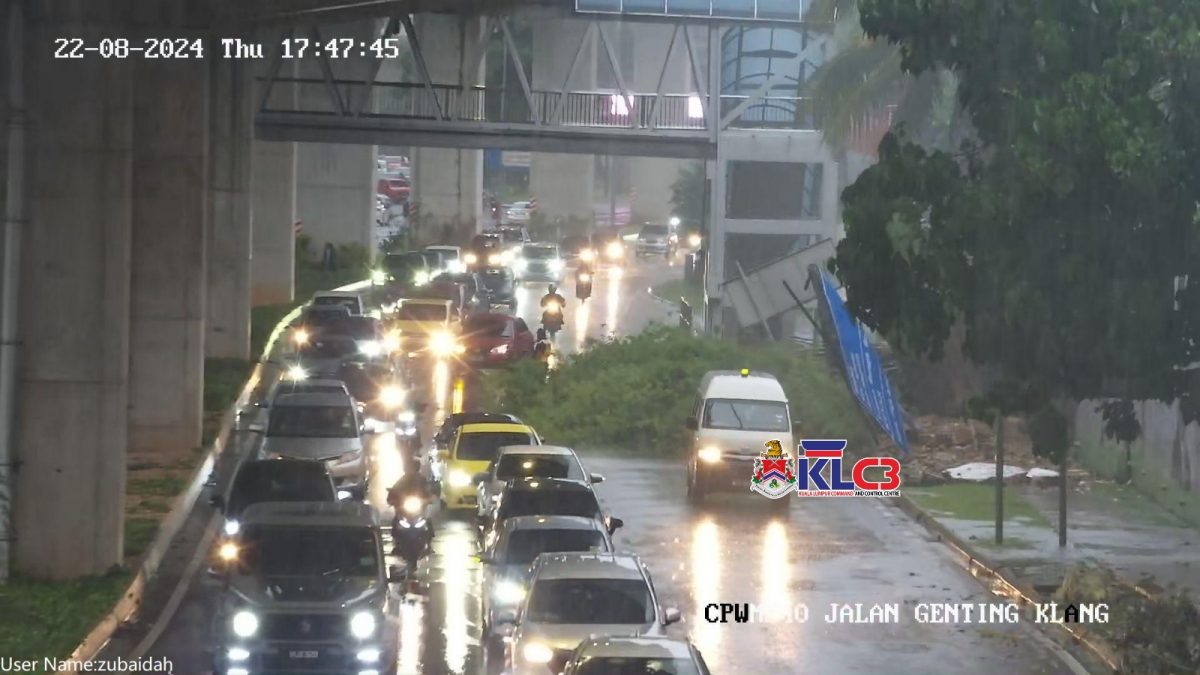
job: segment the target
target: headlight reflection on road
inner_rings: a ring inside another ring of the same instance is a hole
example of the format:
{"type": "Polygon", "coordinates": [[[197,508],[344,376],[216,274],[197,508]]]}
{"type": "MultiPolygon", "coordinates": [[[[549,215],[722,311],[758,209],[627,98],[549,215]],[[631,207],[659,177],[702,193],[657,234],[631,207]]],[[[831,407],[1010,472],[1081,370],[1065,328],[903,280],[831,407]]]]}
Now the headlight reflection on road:
{"type": "Polygon", "coordinates": [[[708,603],[721,603],[721,557],[719,528],[710,517],[697,523],[693,532],[691,546],[691,593],[695,616],[692,628],[692,637],[697,647],[711,664],[720,662],[719,651],[723,627],[719,624],[708,623],[704,616],[704,608],[708,603]]]}
{"type": "Polygon", "coordinates": [[[404,602],[400,607],[400,643],[397,658],[398,665],[397,670],[398,675],[404,675],[420,673],[422,666],[421,652],[424,617],[424,604],[404,602]]]}
{"type": "Polygon", "coordinates": [[[763,576],[759,579],[770,583],[763,583],[760,598],[760,607],[769,615],[785,615],[792,610],[791,577],[791,562],[789,558],[788,532],[784,524],[773,519],[764,529],[762,535],[761,568],[763,576]]]}
{"type": "Polygon", "coordinates": [[[582,352],[586,342],[590,311],[594,303],[582,302],[578,302],[575,307],[574,338],[574,352],[582,352]]]}
{"type": "Polygon", "coordinates": [[[373,461],[373,472],[375,477],[370,484],[370,492],[368,501],[373,504],[387,506],[387,488],[395,483],[402,476],[404,471],[400,454],[397,449],[395,433],[383,433],[374,435],[371,439],[369,447],[370,457],[368,461],[373,461]]]}
{"type": "Polygon", "coordinates": [[[617,325],[620,296],[620,288],[621,270],[618,268],[613,268],[609,270],[608,285],[606,303],[606,332],[610,334],[615,335],[617,331],[617,325]]]}
{"type": "Polygon", "coordinates": [[[468,654],[469,642],[468,631],[471,627],[469,623],[466,608],[468,602],[476,603],[476,599],[470,597],[473,584],[473,571],[469,566],[474,547],[471,531],[463,527],[448,531],[441,554],[444,566],[443,574],[446,614],[443,629],[445,641],[445,660],[448,671],[457,674],[464,673],[468,654]]]}
{"type": "Polygon", "coordinates": [[[434,403],[439,410],[444,410],[447,406],[450,389],[450,373],[449,364],[443,360],[438,360],[434,365],[431,382],[433,394],[434,403]]]}

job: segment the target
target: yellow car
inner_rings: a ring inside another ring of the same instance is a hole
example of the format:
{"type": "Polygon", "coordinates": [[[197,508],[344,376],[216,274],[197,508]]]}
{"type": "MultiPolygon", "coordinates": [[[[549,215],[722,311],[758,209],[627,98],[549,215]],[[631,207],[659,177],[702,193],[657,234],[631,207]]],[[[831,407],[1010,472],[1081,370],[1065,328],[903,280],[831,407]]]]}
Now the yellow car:
{"type": "Polygon", "coordinates": [[[486,471],[501,447],[516,445],[541,445],[541,439],[531,426],[515,423],[472,423],[459,428],[447,452],[441,474],[442,497],[447,509],[475,509],[477,505],[476,475],[486,471]]]}
{"type": "Polygon", "coordinates": [[[411,298],[398,301],[389,322],[389,338],[395,347],[408,356],[417,356],[424,351],[440,358],[448,357],[462,352],[463,348],[459,342],[460,325],[453,301],[439,298],[411,298]]]}

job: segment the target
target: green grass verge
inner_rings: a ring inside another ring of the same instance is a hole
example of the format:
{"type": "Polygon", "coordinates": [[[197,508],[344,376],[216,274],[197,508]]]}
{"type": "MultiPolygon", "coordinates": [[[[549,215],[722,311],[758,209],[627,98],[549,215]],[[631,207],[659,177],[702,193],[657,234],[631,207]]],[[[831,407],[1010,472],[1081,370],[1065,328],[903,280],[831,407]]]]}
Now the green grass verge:
{"type": "Polygon", "coordinates": [[[241,359],[211,358],[205,360],[203,405],[205,412],[222,412],[236,400],[253,368],[252,363],[241,359]]]}
{"type": "Polygon", "coordinates": [[[328,290],[366,279],[368,272],[364,269],[357,267],[333,270],[325,270],[319,267],[304,265],[297,265],[295,279],[295,294],[296,304],[302,304],[310,299],[311,295],[319,291],[328,290]]]}
{"type": "Polygon", "coordinates": [[[531,360],[482,380],[483,393],[479,401],[522,417],[555,443],[590,449],[635,451],[650,456],[672,456],[686,447],[685,425],[701,378],[707,370],[750,368],[777,375],[788,394],[794,417],[802,420],[805,435],[822,438],[848,438],[855,447],[867,447],[869,438],[840,377],[820,357],[789,345],[743,346],[706,337],[696,337],[677,327],[655,326],[633,337],[592,343],[587,350],[565,359],[546,383],[544,366],[531,360]]]}
{"type": "MultiPolygon", "coordinates": [[[[904,492],[919,506],[936,515],[942,515],[962,520],[995,521],[995,486],[989,484],[954,483],[942,485],[908,489],[904,492]]],[[[1050,523],[1035,507],[1010,487],[1004,490],[1004,521],[1023,520],[1032,525],[1050,528],[1050,523]]]]}
{"type": "Polygon", "coordinates": [[[130,583],[132,575],[121,570],[112,574],[66,582],[42,582],[16,576],[0,587],[0,643],[0,655],[21,660],[37,660],[39,668],[33,672],[41,673],[42,658],[48,657],[65,657],[77,646],[82,636],[92,629],[98,618],[110,611],[130,583]]]}
{"type": "Polygon", "coordinates": [[[159,523],[158,519],[127,517],[125,522],[124,547],[124,556],[127,561],[139,559],[153,541],[158,529],[159,523]]]}
{"type": "Polygon", "coordinates": [[[186,484],[186,479],[177,475],[167,475],[151,478],[131,478],[127,484],[126,495],[142,498],[151,497],[160,497],[171,498],[183,491],[186,484]]]}
{"type": "Polygon", "coordinates": [[[682,279],[678,279],[655,285],[652,289],[652,294],[676,304],[682,296],[695,311],[701,309],[704,304],[703,286],[698,282],[689,282],[682,279]]]}
{"type": "Polygon", "coordinates": [[[1146,525],[1170,527],[1184,527],[1190,524],[1176,513],[1169,511],[1162,505],[1133,486],[1124,486],[1113,483],[1095,481],[1090,483],[1088,498],[1105,501],[1108,506],[1138,522],[1146,525]]]}

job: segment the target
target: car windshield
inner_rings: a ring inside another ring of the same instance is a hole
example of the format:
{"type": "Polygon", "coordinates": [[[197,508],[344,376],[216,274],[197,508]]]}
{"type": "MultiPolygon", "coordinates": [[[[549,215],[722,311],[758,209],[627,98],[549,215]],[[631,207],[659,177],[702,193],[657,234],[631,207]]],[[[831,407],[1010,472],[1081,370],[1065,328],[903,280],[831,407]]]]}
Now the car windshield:
{"type": "Polygon", "coordinates": [[[522,256],[529,259],[552,259],[558,256],[557,250],[553,247],[547,246],[525,246],[522,250],[522,256]]]}
{"type": "Polygon", "coordinates": [[[574,672],[580,675],[702,675],[691,659],[624,657],[606,657],[585,657],[574,672]]]}
{"type": "Polygon", "coordinates": [[[471,335],[480,335],[488,337],[510,337],[512,334],[512,323],[505,318],[481,317],[474,317],[468,319],[464,324],[464,333],[471,335]]]}
{"type": "Polygon", "coordinates": [[[328,335],[342,335],[351,337],[357,340],[367,340],[376,338],[377,326],[373,318],[361,316],[342,317],[342,318],[332,322],[323,328],[323,334],[328,335]]]}
{"type": "Polygon", "coordinates": [[[446,262],[457,260],[459,257],[459,251],[452,249],[436,249],[431,251],[433,253],[437,255],[441,261],[446,262]]]}
{"type": "Polygon", "coordinates": [[[506,565],[528,565],[539,555],[543,553],[574,552],[586,552],[590,551],[605,552],[609,551],[606,541],[602,533],[596,530],[562,529],[524,529],[511,532],[503,558],[506,565]]]}
{"type": "Polygon", "coordinates": [[[277,461],[247,463],[238,472],[231,488],[226,511],[226,516],[235,516],[251,504],[262,502],[335,501],[335,495],[330,478],[324,466],[318,463],[297,463],[277,461]]]}
{"type": "Polygon", "coordinates": [[[358,299],[345,297],[329,296],[318,296],[312,300],[312,305],[317,306],[339,306],[346,307],[351,313],[358,311],[359,307],[358,299]]]}
{"type": "Polygon", "coordinates": [[[387,255],[383,262],[383,268],[391,275],[398,278],[404,279],[413,275],[416,270],[424,268],[424,260],[419,257],[414,258],[406,256],[387,255]]]}
{"type": "Polygon", "coordinates": [[[439,322],[447,320],[447,310],[444,305],[440,305],[416,303],[410,304],[403,304],[395,311],[395,318],[402,321],[435,321],[439,322]]]}
{"type": "Polygon", "coordinates": [[[475,237],[471,243],[471,248],[477,250],[483,249],[483,250],[499,248],[501,241],[498,236],[485,236],[481,235],[475,237]]]}
{"type": "Polygon", "coordinates": [[[483,275],[483,283],[489,290],[496,291],[506,291],[511,289],[513,285],[513,279],[506,271],[489,271],[483,275]]]}
{"type": "Polygon", "coordinates": [[[571,236],[563,239],[561,245],[562,249],[570,251],[578,251],[586,247],[589,242],[588,238],[584,236],[571,236]]]}
{"type": "Polygon", "coordinates": [[[562,515],[597,518],[602,516],[598,501],[592,491],[583,489],[571,490],[516,489],[506,491],[497,512],[497,519],[502,520],[512,517],[531,515],[562,515]]]}
{"type": "Polygon", "coordinates": [[[344,438],[354,438],[359,435],[353,408],[349,406],[303,405],[274,406],[270,411],[267,435],[273,437],[344,438]]]}
{"type": "Polygon", "coordinates": [[[525,454],[511,454],[505,453],[500,459],[496,471],[496,479],[505,481],[517,478],[532,477],[560,478],[564,479],[583,480],[584,476],[579,464],[574,457],[567,455],[525,454]]]}
{"type": "Polygon", "coordinates": [[[461,434],[457,447],[455,457],[460,460],[471,461],[493,461],[498,453],[501,447],[511,445],[525,445],[536,444],[537,440],[527,433],[517,432],[475,432],[461,434]]]}
{"type": "Polygon", "coordinates": [[[523,236],[520,230],[501,230],[499,233],[501,240],[505,243],[517,243],[523,241],[523,236]]]}
{"type": "Polygon", "coordinates": [[[297,349],[301,357],[326,358],[340,358],[356,354],[359,348],[355,339],[346,337],[326,337],[314,339],[297,349]]]}
{"type": "Polygon", "coordinates": [[[643,227],[640,232],[640,236],[647,237],[665,237],[668,233],[668,229],[666,226],[658,225],[648,225],[643,227]]]}
{"type": "Polygon", "coordinates": [[[337,305],[332,306],[326,306],[319,308],[311,308],[304,313],[302,320],[303,325],[322,327],[334,325],[349,318],[349,314],[344,307],[337,305]]]}
{"type": "Polygon", "coordinates": [[[325,577],[374,577],[379,574],[380,564],[375,536],[371,529],[363,527],[340,528],[328,527],[259,526],[247,528],[241,539],[240,566],[243,572],[254,576],[271,577],[289,576],[300,577],[320,576],[325,577]]]}
{"type": "Polygon", "coordinates": [[[654,607],[649,587],[643,579],[545,579],[536,582],[531,592],[525,616],[528,621],[539,623],[560,624],[646,624],[654,622],[654,607]]]}
{"type": "Polygon", "coordinates": [[[790,428],[786,404],[779,402],[740,400],[713,399],[706,402],[704,410],[706,428],[777,432],[789,432],[790,428]]]}

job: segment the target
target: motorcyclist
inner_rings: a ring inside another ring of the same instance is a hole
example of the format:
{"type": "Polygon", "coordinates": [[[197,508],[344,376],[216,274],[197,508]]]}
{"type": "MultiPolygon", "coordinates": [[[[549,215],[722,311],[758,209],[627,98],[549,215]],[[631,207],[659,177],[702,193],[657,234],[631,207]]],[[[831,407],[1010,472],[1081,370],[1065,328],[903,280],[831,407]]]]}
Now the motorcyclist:
{"type": "Polygon", "coordinates": [[[544,310],[551,302],[557,302],[560,312],[565,308],[565,298],[557,293],[557,286],[554,284],[549,284],[548,289],[548,293],[542,297],[540,305],[544,310]]]}
{"type": "MultiPolygon", "coordinates": [[[[408,456],[405,461],[403,476],[388,490],[387,501],[399,515],[404,501],[408,497],[418,497],[427,507],[433,496],[429,483],[421,472],[420,461],[414,456],[408,456]]],[[[431,537],[433,533],[433,527],[431,519],[428,524],[431,537]]]]}
{"type": "Polygon", "coordinates": [[[534,347],[534,355],[537,360],[542,361],[547,361],[552,353],[553,347],[551,342],[548,338],[545,328],[538,328],[536,332],[536,341],[534,347]]]}

